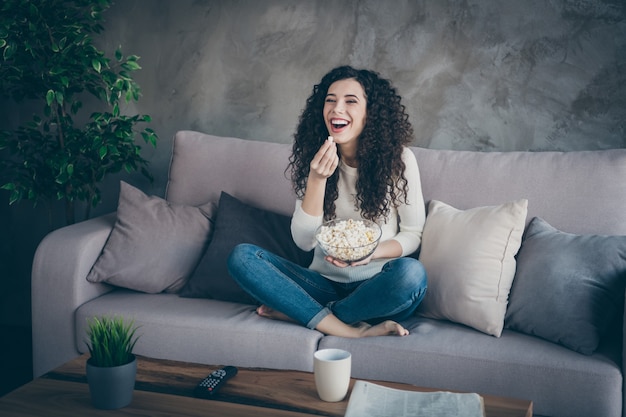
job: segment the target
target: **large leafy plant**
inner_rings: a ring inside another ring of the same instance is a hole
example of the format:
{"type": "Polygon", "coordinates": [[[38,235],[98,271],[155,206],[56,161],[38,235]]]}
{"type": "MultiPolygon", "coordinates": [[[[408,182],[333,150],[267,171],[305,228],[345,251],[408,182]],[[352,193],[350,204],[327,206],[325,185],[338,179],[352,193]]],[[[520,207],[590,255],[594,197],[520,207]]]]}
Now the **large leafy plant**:
{"type": "Polygon", "coordinates": [[[129,363],[134,359],[133,350],[138,338],[134,336],[138,327],[134,327],[134,322],[125,322],[122,317],[94,317],[88,320],[88,324],[87,335],[89,339],[87,346],[91,356],[89,360],[92,365],[100,367],[109,367],[120,366],[129,363]]]}
{"type": "Polygon", "coordinates": [[[9,192],[9,204],[24,200],[51,202],[65,200],[66,224],[75,222],[75,201],[87,202],[85,217],[89,217],[89,209],[101,202],[100,182],[109,174],[124,170],[128,172],[139,170],[147,177],[152,179],[147,169],[148,163],[140,154],[141,147],[134,142],[139,133],[145,142],[155,146],[158,138],[154,131],[147,127],[138,130],[137,124],[151,122],[149,115],[126,115],[123,111],[123,104],[139,100],[140,88],[132,77],[132,73],[140,68],[137,55],[124,56],[120,46],[110,59],[94,45],[94,35],[102,31],[102,13],[110,7],[110,0],[4,0],[0,6],[0,91],[8,100],[41,107],[31,120],[13,130],[0,130],[0,149],[7,154],[0,163],[0,186],[9,192]]]}

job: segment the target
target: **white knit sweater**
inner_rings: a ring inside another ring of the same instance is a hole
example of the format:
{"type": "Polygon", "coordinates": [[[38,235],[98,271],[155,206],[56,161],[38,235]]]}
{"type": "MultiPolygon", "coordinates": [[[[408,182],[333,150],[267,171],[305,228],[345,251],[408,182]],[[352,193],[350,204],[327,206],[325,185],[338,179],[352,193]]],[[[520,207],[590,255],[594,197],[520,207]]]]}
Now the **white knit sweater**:
{"type": "MultiPolygon", "coordinates": [[[[378,222],[382,230],[381,242],[386,240],[393,239],[400,243],[403,251],[402,256],[413,253],[419,246],[425,221],[425,209],[418,166],[413,152],[405,147],[402,156],[405,166],[405,176],[408,182],[408,204],[403,204],[397,208],[392,208],[386,222],[378,222]]],[[[315,231],[323,223],[323,216],[312,216],[304,212],[301,207],[303,201],[297,200],[291,226],[291,230],[294,241],[301,249],[308,251],[315,248],[314,256],[310,268],[320,273],[331,280],[344,283],[365,280],[380,272],[383,266],[389,259],[376,259],[365,265],[342,268],[335,266],[324,260],[324,254],[316,243],[315,231]]],[[[359,211],[355,204],[357,169],[340,162],[338,168],[340,172],[338,184],[338,197],[335,202],[337,218],[348,219],[362,219],[359,211]]]]}

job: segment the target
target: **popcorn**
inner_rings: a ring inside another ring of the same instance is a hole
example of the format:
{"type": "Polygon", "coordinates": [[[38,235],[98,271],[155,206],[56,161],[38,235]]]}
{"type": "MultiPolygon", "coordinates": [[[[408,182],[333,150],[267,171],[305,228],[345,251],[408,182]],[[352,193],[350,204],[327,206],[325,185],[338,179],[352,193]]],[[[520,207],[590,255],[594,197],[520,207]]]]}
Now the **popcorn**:
{"type": "Polygon", "coordinates": [[[318,230],[316,237],[321,247],[327,255],[348,262],[353,262],[361,260],[370,255],[376,247],[381,234],[380,228],[374,223],[367,224],[361,220],[347,219],[349,220],[337,220],[321,226],[318,230]]]}

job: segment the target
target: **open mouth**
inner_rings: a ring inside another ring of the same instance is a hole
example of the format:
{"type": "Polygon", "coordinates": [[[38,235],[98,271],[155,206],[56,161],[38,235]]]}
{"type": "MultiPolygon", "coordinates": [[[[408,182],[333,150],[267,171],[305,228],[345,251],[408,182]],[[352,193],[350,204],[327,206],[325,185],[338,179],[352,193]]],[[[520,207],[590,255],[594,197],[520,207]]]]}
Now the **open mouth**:
{"type": "Polygon", "coordinates": [[[346,127],[349,123],[347,120],[341,119],[337,119],[335,118],[330,120],[331,125],[333,129],[333,131],[337,131],[342,129],[346,127]]]}

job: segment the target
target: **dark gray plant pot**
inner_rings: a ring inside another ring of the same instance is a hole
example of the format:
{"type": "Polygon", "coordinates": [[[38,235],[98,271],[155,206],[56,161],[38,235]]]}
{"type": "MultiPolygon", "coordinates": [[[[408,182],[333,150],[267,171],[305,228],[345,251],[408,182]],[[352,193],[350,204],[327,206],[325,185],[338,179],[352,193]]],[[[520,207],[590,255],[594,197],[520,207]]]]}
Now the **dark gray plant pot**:
{"type": "Polygon", "coordinates": [[[115,409],[122,408],[129,405],[132,401],[134,387],[136,378],[137,365],[137,361],[134,356],[132,362],[127,364],[115,367],[98,367],[90,364],[90,359],[87,361],[86,372],[92,403],[95,408],[102,409],[115,409]]]}

